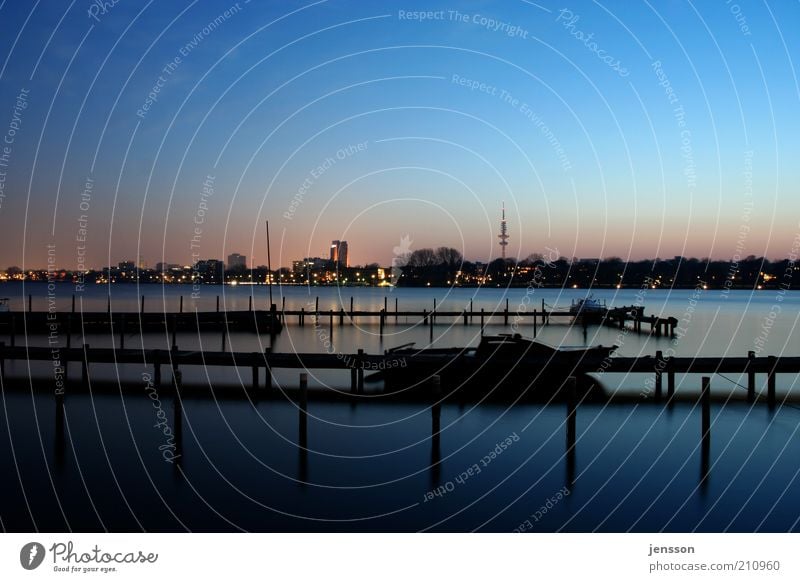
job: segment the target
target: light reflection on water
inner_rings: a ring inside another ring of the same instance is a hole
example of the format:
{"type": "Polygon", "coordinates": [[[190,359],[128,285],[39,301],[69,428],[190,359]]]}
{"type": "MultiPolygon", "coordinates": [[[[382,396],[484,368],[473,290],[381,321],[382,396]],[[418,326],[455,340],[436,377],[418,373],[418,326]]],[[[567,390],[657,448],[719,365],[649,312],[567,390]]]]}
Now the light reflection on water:
{"type": "MultiPolygon", "coordinates": [[[[432,451],[430,412],[420,405],[309,403],[308,454],[299,454],[297,408],[290,402],[184,398],[181,457],[176,465],[164,462],[159,450],[165,435],[152,427],[156,421],[150,401],[139,395],[72,395],[67,398],[64,437],[57,438],[53,398],[6,392],[2,425],[8,422],[12,443],[4,442],[0,458],[7,475],[15,475],[11,446],[38,526],[42,529],[87,529],[136,530],[138,518],[145,529],[246,530],[472,530],[511,531],[535,513],[558,490],[566,486],[572,493],[533,524],[533,531],[645,531],[787,530],[800,518],[798,410],[783,408],[771,415],[765,408],[739,404],[714,407],[709,467],[703,468],[699,443],[699,411],[686,404],[665,407],[584,405],[578,411],[576,454],[571,468],[566,454],[563,406],[443,406],[439,450],[432,451]],[[520,438],[489,460],[497,445],[513,434],[520,438]],[[481,471],[460,482],[455,478],[477,464],[481,471]],[[445,492],[425,501],[438,486],[445,492]],[[56,493],[61,501],[65,518],[55,504],[56,493]],[[431,458],[441,459],[434,469],[431,458]]],[[[4,482],[3,517],[7,529],[31,529],[31,522],[16,477],[4,482]]],[[[163,399],[173,423],[171,398],[163,399]]],[[[10,437],[2,426],[3,442],[10,437]]]]}
{"type": "MultiPolygon", "coordinates": [[[[181,463],[165,463],[159,449],[165,442],[144,387],[137,393],[142,367],[92,367],[92,381],[125,379],[135,387],[120,393],[69,394],[62,425],[48,388],[40,389],[48,369],[33,365],[35,391],[4,389],[0,419],[0,466],[5,476],[0,511],[5,529],[214,530],[473,530],[511,531],[528,521],[530,531],[782,530],[797,529],[800,409],[731,403],[712,406],[712,441],[705,467],[699,440],[700,411],[687,403],[668,408],[651,405],[580,406],[574,459],[566,454],[564,406],[444,405],[438,447],[431,437],[431,411],[423,404],[309,403],[308,453],[298,451],[298,410],[291,401],[231,399],[220,389],[213,398],[186,395],[183,402],[181,463]],[[455,480],[513,433],[520,438],[461,484],[455,480]],[[572,492],[543,513],[535,513],[565,485],[572,492]],[[445,492],[425,501],[440,486],[445,492]]],[[[623,355],[652,354],[673,345],[677,355],[745,355],[753,346],[775,299],[774,294],[708,291],[692,310],[689,331],[680,341],[628,333],[620,350],[623,355]]],[[[319,289],[320,310],[348,308],[351,293],[358,309],[382,309],[384,296],[398,298],[401,309],[430,308],[435,292],[440,309],[463,310],[475,290],[414,290],[344,289],[341,302],[335,289],[319,289]]],[[[332,345],[334,350],[375,352],[410,341],[427,346],[430,330],[421,326],[388,326],[382,339],[374,322],[340,326],[335,321],[332,345]]],[[[114,286],[114,309],[137,309],[139,292],[147,293],[146,307],[176,309],[178,295],[192,292],[184,287],[114,286]]],[[[794,355],[799,293],[785,296],[780,315],[770,327],[765,353],[794,355]]],[[[319,331],[308,316],[304,329],[291,322],[277,338],[273,351],[322,351],[319,331]]],[[[183,381],[217,388],[250,385],[249,370],[185,370],[183,381]]],[[[646,311],[684,317],[692,291],[648,292],[646,311]]],[[[437,345],[475,345],[480,333],[478,325],[463,326],[460,320],[449,326],[441,320],[434,329],[437,345]]],[[[583,330],[554,324],[539,331],[539,338],[553,344],[584,344],[583,330]]],[[[269,347],[270,337],[233,332],[228,339],[228,349],[252,352],[269,347]]],[[[178,334],[180,349],[220,349],[219,333],[178,334]]],[[[503,291],[483,290],[472,300],[476,309],[505,307],[503,291]]],[[[566,304],[579,293],[536,290],[532,304],[566,304]]],[[[223,306],[246,309],[251,289],[225,287],[223,306]]],[[[614,344],[620,330],[589,327],[586,343],[614,344]]],[[[169,337],[154,334],[126,339],[126,346],[166,347],[169,337]]],[[[311,385],[348,385],[347,374],[315,373],[311,385]]],[[[288,309],[307,305],[307,289],[285,289],[288,309]]],[[[84,298],[84,310],[105,309],[105,287],[84,298]]],[[[633,304],[636,292],[597,292],[617,304],[633,304]]],[[[214,309],[217,288],[204,287],[198,309],[214,309]]],[[[297,370],[276,373],[278,384],[296,386],[297,370]]],[[[96,335],[84,339],[94,347],[110,346],[113,338],[96,335]]],[[[173,427],[175,421],[172,397],[162,393],[163,406],[173,427]]],[[[4,286],[17,309],[23,298],[21,287],[4,286]]],[[[512,313],[526,292],[523,288],[508,293],[512,313]]],[[[26,376],[26,366],[19,362],[7,366],[8,375],[26,376]]],[[[739,390],[724,378],[713,377],[713,388],[739,390]]],[[[68,311],[72,287],[62,286],[62,308],[68,311]]],[[[623,379],[632,390],[641,385],[641,377],[623,379]]],[[[795,380],[779,377],[779,394],[795,380]]],[[[678,390],[695,388],[696,380],[689,378],[678,390]]],[[[486,333],[508,330],[493,324],[486,333]]],[[[37,293],[36,285],[26,285],[25,292],[37,293]]]]}

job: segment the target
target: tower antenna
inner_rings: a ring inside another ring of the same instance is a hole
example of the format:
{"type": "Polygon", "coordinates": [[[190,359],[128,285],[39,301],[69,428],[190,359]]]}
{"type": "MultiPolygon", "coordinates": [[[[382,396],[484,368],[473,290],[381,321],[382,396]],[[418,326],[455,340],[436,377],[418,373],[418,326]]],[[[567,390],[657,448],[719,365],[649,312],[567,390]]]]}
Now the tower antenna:
{"type": "Polygon", "coordinates": [[[499,243],[501,247],[501,256],[504,260],[506,257],[506,248],[508,245],[509,234],[508,236],[507,222],[505,216],[505,212],[504,201],[502,207],[502,212],[500,226],[500,233],[497,238],[501,239],[499,243]]]}

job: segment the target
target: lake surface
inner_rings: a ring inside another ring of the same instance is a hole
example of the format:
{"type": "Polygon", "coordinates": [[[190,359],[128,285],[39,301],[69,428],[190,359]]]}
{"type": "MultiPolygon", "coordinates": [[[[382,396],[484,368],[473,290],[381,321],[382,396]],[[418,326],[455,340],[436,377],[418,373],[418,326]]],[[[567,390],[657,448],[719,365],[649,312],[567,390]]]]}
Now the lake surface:
{"type": "MultiPolygon", "coordinates": [[[[712,377],[712,387],[723,398],[712,406],[712,439],[706,455],[700,443],[700,409],[687,401],[669,407],[650,404],[584,404],[578,408],[576,449],[567,455],[564,405],[443,405],[440,436],[432,436],[432,411],[426,404],[310,402],[307,450],[300,446],[297,407],[290,400],[251,400],[241,388],[250,383],[250,370],[184,369],[184,382],[209,388],[202,393],[188,391],[179,404],[167,393],[159,394],[156,408],[142,366],[92,366],[91,379],[106,388],[67,395],[60,415],[45,364],[7,364],[0,414],[0,519],[3,530],[216,531],[783,531],[800,529],[800,410],[792,403],[774,409],[724,398],[743,393],[741,378],[712,377]],[[181,433],[179,450],[164,434],[163,425],[181,433]],[[179,458],[165,461],[164,450],[179,451],[179,458]]],[[[743,355],[760,347],[761,355],[798,355],[800,293],[633,290],[594,290],[608,305],[632,305],[643,300],[646,312],[679,318],[685,331],[676,340],[591,327],[586,331],[559,323],[538,329],[539,339],[555,345],[618,344],[622,355],[652,354],[672,348],[677,355],[743,355]]],[[[321,311],[349,309],[351,294],[357,309],[395,309],[431,309],[461,311],[472,299],[475,310],[523,309],[566,307],[586,290],[403,289],[274,287],[275,303],[286,297],[286,309],[313,308],[317,295],[321,311]]],[[[176,311],[182,294],[185,310],[214,310],[217,294],[224,309],[247,309],[251,293],[259,310],[267,307],[267,287],[201,287],[199,299],[191,299],[191,286],[110,286],[113,310],[137,311],[143,293],[146,311],[176,311]]],[[[375,352],[412,341],[422,348],[430,343],[430,329],[402,320],[379,337],[377,322],[361,321],[332,328],[335,350],[375,352]]],[[[324,351],[328,320],[315,328],[309,315],[305,328],[290,320],[272,347],[274,351],[324,351]]],[[[435,346],[476,345],[481,327],[441,319],[434,328],[435,346]]],[[[15,310],[24,309],[30,292],[35,310],[48,309],[46,284],[0,285],[15,310]]],[[[258,352],[270,345],[270,337],[231,332],[226,349],[258,352]]],[[[180,349],[220,349],[220,333],[178,334],[180,349]]],[[[109,287],[96,286],[77,296],[77,306],[85,311],[106,310],[109,287]]],[[[311,373],[311,388],[348,387],[348,374],[311,373]]],[[[605,375],[606,389],[640,390],[644,376],[605,375]]],[[[126,338],[126,347],[164,347],[170,338],[153,334],[126,338]]],[[[53,291],[58,310],[70,310],[73,286],[58,284],[53,291]]],[[[795,394],[797,378],[779,376],[778,395],[795,394]]],[[[276,386],[297,386],[297,370],[276,373],[276,386]]],[[[110,347],[118,338],[96,335],[72,340],[110,347]]],[[[678,377],[678,393],[697,391],[698,378],[678,377]]],[[[486,333],[510,331],[498,317],[486,333]]],[[[533,326],[527,319],[517,331],[530,336],[533,326]]],[[[35,337],[30,345],[47,345],[47,338],[35,337]]]]}

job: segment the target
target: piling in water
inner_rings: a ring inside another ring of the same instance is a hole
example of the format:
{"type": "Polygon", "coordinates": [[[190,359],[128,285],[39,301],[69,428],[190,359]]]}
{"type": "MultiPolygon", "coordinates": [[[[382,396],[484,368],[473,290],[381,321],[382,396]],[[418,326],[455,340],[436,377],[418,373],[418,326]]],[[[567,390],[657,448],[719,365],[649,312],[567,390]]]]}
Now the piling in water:
{"type": "Polygon", "coordinates": [[[702,377],[701,402],[702,411],[701,412],[701,437],[703,444],[707,444],[710,440],[711,435],[710,430],[710,377],[702,377]]]}

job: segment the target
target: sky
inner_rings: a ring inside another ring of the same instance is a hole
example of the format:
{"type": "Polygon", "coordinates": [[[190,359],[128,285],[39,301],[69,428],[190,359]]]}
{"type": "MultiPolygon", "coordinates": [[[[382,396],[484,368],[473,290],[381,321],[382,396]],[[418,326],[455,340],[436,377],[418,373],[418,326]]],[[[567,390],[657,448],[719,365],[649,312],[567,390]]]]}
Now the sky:
{"type": "Polygon", "coordinates": [[[351,264],[390,263],[398,253],[425,247],[452,246],[472,261],[498,258],[500,209],[504,203],[510,236],[507,255],[522,258],[532,253],[588,258],[616,256],[632,260],[675,255],[729,259],[751,255],[784,258],[797,250],[800,231],[798,151],[800,89],[794,61],[800,61],[800,2],[666,1],[552,3],[526,1],[287,1],[53,2],[0,0],[0,232],[0,265],[37,269],[53,257],[59,269],[96,268],[128,259],[182,264],[241,252],[250,264],[266,264],[266,223],[269,219],[273,267],[309,256],[326,256],[332,240],[348,240],[351,264]]]}

